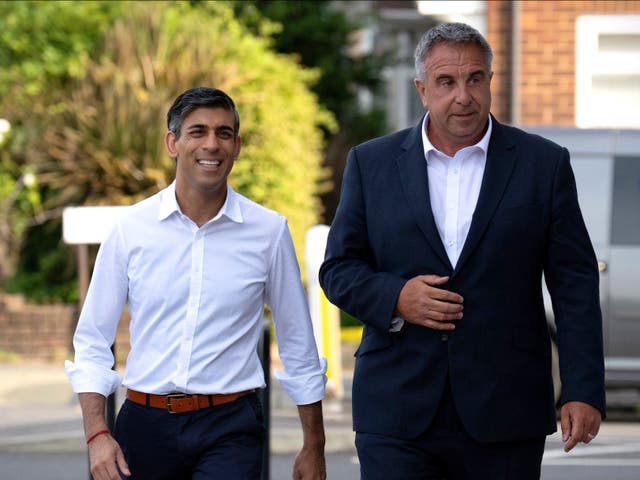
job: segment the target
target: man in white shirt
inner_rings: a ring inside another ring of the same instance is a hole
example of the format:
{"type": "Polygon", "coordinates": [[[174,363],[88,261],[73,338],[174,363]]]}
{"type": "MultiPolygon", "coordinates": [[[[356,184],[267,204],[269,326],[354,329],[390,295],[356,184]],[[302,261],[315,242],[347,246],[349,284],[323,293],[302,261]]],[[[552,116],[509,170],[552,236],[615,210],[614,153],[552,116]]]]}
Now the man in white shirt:
{"type": "Polygon", "coordinates": [[[177,98],[167,114],[166,149],[176,162],[176,181],[159,193],[126,209],[100,247],[93,274],[74,338],[75,360],[65,365],[73,390],[79,394],[92,474],[96,480],[119,479],[121,474],[134,479],[259,479],[265,433],[261,406],[255,390],[265,386],[264,374],[257,351],[265,303],[271,311],[284,372],[275,372],[285,391],[298,406],[305,441],[294,463],[294,479],[325,479],[324,436],[321,401],[324,396],[326,362],[318,356],[294,248],[285,218],[236,193],[226,181],[240,150],[239,115],[231,98],[220,90],[200,87],[188,90],[177,98]],[[110,432],[105,422],[105,400],[120,384],[119,374],[112,370],[114,359],[110,349],[125,302],[131,314],[130,333],[131,347],[122,384],[127,387],[127,398],[119,411],[114,432],[110,432]]]}

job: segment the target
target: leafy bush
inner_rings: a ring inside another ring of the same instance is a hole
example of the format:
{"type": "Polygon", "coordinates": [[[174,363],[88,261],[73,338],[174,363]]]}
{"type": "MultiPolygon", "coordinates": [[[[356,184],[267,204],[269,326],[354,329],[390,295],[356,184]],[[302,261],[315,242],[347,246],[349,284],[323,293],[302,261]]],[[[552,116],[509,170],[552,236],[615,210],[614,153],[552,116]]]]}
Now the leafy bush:
{"type": "MultiPolygon", "coordinates": [[[[116,10],[100,45],[95,51],[90,47],[80,73],[69,60],[65,79],[45,85],[46,96],[32,98],[32,103],[2,102],[11,122],[24,128],[28,139],[22,159],[36,174],[45,212],[57,212],[53,221],[59,223],[61,209],[69,205],[130,204],[158,191],[173,179],[175,166],[164,150],[165,114],[176,95],[189,88],[201,85],[217,87],[229,93],[237,103],[241,118],[242,152],[229,181],[236,190],[254,200],[280,212],[288,218],[299,257],[303,259],[305,233],[320,218],[321,206],[318,195],[329,187],[327,170],[322,167],[323,130],[336,128],[332,115],[320,106],[310,87],[317,78],[317,72],[300,66],[292,57],[272,52],[268,38],[252,34],[235,17],[227,2],[207,2],[193,6],[185,2],[127,2],[126,14],[116,10]],[[46,99],[47,106],[36,103],[46,99]]],[[[45,258],[47,254],[41,246],[50,242],[30,242],[22,255],[45,258]]],[[[56,5],[62,10],[84,2],[51,2],[46,11],[52,19],[56,18],[56,5]]],[[[16,99],[28,94],[18,85],[13,84],[16,99]]],[[[44,231],[33,229],[29,235],[46,235],[44,231]]],[[[41,262],[35,262],[41,272],[48,267],[41,262]]],[[[40,17],[39,6],[33,6],[35,16],[40,17]]],[[[37,277],[52,279],[46,274],[37,277]]]]}

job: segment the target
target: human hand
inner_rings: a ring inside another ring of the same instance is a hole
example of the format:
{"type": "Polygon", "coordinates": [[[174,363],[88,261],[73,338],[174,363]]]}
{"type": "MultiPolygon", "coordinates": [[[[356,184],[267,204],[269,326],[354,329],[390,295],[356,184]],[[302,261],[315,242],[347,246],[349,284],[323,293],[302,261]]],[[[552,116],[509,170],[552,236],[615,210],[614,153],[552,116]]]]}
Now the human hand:
{"type": "Polygon", "coordinates": [[[119,445],[113,437],[109,434],[105,434],[97,437],[89,443],[89,450],[90,470],[94,480],[121,480],[118,470],[127,477],[131,475],[123,453],[119,445]]]}
{"type": "Polygon", "coordinates": [[[463,318],[463,297],[455,293],[438,287],[448,282],[449,277],[442,277],[435,275],[422,275],[410,279],[404,286],[399,295],[396,306],[396,312],[403,319],[408,322],[437,330],[455,330],[455,325],[451,322],[463,318]]]}
{"type": "Polygon", "coordinates": [[[572,401],[564,404],[561,408],[561,423],[562,439],[565,444],[564,451],[568,452],[574,448],[577,443],[581,442],[587,444],[597,436],[601,421],[601,414],[595,407],[583,402],[572,401]]]}
{"type": "Polygon", "coordinates": [[[314,447],[303,445],[303,447],[296,457],[293,470],[293,480],[326,480],[326,469],[324,451],[324,447],[320,445],[314,447]]]}

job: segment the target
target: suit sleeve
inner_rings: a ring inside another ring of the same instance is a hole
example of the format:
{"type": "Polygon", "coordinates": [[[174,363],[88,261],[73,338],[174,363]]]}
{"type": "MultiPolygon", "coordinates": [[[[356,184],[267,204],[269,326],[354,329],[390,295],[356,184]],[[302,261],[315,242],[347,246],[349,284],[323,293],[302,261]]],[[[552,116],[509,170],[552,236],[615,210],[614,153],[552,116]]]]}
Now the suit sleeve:
{"type": "Polygon", "coordinates": [[[563,148],[562,155],[557,167],[553,188],[552,211],[548,247],[545,263],[545,277],[551,297],[556,325],[562,387],[561,403],[580,401],[588,403],[605,413],[604,366],[602,320],[599,299],[599,276],[596,258],[579,208],[575,181],[569,161],[569,152],[563,148]]]}
{"type": "MultiPolygon", "coordinates": [[[[372,245],[369,240],[369,229],[376,227],[368,223],[369,218],[375,218],[375,212],[367,213],[366,190],[356,147],[349,152],[342,185],[340,202],[328,236],[325,258],[319,273],[320,283],[328,299],[337,306],[367,324],[384,332],[389,331],[398,296],[407,280],[397,275],[376,271],[372,245]]],[[[386,228],[382,224],[377,228],[386,228]]]]}

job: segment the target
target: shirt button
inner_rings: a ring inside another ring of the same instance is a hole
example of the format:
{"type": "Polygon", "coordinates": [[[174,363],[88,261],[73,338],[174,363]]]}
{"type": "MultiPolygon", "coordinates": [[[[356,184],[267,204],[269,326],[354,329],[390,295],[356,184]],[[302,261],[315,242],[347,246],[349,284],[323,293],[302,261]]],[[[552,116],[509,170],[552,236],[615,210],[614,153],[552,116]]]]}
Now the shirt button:
{"type": "Polygon", "coordinates": [[[441,341],[445,342],[446,341],[447,341],[449,336],[448,335],[447,333],[442,333],[441,336],[441,341]]]}

